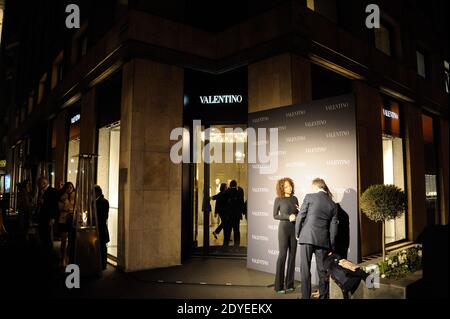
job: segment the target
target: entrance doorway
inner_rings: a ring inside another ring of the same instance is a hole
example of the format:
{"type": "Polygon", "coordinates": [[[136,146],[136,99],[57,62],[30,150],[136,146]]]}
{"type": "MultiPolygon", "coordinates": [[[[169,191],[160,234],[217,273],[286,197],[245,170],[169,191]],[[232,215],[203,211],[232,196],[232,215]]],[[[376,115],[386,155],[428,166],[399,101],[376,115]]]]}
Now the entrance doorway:
{"type": "Polygon", "coordinates": [[[217,210],[217,201],[211,198],[220,192],[221,184],[225,183],[229,187],[231,181],[235,180],[238,186],[243,190],[245,204],[247,197],[247,141],[246,124],[236,125],[212,125],[202,126],[201,130],[193,133],[201,145],[202,151],[209,143],[215,149],[211,151],[212,159],[206,152],[200,163],[194,163],[192,202],[193,220],[193,242],[194,254],[246,256],[247,250],[247,215],[243,213],[239,223],[238,247],[234,232],[232,232],[228,250],[224,250],[224,228],[225,224],[219,213],[220,206],[217,210]],[[211,129],[209,133],[204,133],[207,128],[211,129]]]}
{"type": "Polygon", "coordinates": [[[246,66],[219,74],[215,74],[186,69],[184,79],[184,96],[183,125],[190,133],[189,137],[190,161],[183,164],[182,177],[182,229],[181,233],[182,241],[182,259],[189,258],[192,254],[205,256],[212,255],[234,255],[246,256],[247,250],[247,221],[244,215],[240,221],[239,232],[239,248],[233,247],[236,243],[232,232],[229,252],[219,249],[223,246],[224,238],[224,229],[217,233],[217,240],[213,233],[222,221],[220,215],[215,213],[217,202],[209,198],[216,195],[221,183],[229,184],[231,180],[235,180],[244,193],[244,201],[247,197],[247,138],[244,131],[247,127],[248,115],[248,99],[247,95],[248,73],[246,66]],[[204,150],[207,147],[206,158],[193,149],[204,150]],[[225,131],[229,132],[231,128],[234,133],[226,135],[225,131]],[[216,160],[219,152],[222,160],[216,160]],[[244,139],[243,143],[239,144],[240,139],[244,139]],[[196,155],[199,160],[194,159],[194,154],[196,155]],[[231,157],[231,161],[225,159],[231,157]],[[193,144],[194,140],[199,143],[193,144]]]}

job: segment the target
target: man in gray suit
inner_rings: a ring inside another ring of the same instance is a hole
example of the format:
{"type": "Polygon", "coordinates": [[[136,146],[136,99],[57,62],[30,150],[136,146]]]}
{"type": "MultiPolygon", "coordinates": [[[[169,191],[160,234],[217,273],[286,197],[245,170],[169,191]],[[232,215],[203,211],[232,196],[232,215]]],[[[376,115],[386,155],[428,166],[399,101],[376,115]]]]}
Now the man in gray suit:
{"type": "Polygon", "coordinates": [[[311,275],[310,271],[312,255],[315,254],[318,273],[319,275],[319,287],[320,299],[325,299],[329,298],[329,284],[326,271],[324,267],[323,261],[327,254],[334,250],[335,240],[338,226],[337,209],[337,205],[333,202],[331,194],[326,184],[322,179],[317,178],[312,181],[312,186],[315,193],[307,194],[299,210],[295,227],[296,237],[300,246],[300,263],[301,281],[302,299],[310,299],[311,295],[311,275]]]}

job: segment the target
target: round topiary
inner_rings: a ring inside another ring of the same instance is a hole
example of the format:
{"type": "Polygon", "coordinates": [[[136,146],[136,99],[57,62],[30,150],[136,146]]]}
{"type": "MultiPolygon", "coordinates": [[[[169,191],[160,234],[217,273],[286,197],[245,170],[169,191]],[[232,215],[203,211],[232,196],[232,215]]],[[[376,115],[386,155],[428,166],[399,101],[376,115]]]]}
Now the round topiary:
{"type": "Polygon", "coordinates": [[[400,189],[394,185],[389,185],[379,184],[370,186],[362,195],[360,199],[360,206],[362,210],[368,218],[376,222],[382,222],[399,217],[404,211],[406,207],[406,202],[407,202],[405,193],[400,189]]]}

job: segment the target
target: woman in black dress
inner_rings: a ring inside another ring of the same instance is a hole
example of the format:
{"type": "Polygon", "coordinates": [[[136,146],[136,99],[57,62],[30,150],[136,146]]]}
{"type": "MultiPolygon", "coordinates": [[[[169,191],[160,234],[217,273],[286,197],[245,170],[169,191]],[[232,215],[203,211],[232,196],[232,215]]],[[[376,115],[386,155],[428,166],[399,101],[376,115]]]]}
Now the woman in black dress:
{"type": "Polygon", "coordinates": [[[297,246],[297,241],[295,235],[295,221],[297,212],[298,200],[294,195],[294,184],[291,178],[283,178],[277,182],[277,197],[274,202],[273,218],[280,221],[278,228],[279,254],[276,267],[275,284],[275,292],[280,293],[293,292],[294,290],[295,259],[297,246]],[[288,258],[288,266],[285,277],[285,266],[287,256],[288,258]]]}

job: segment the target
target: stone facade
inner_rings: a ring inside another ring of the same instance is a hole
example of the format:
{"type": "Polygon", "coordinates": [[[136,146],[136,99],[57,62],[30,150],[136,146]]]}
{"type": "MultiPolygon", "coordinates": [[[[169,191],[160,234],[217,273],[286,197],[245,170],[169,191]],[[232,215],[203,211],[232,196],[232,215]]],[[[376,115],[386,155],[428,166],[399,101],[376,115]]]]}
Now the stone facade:
{"type": "Polygon", "coordinates": [[[166,65],[147,60],[135,59],[125,65],[123,71],[123,86],[122,93],[120,166],[119,185],[119,219],[118,264],[126,271],[131,271],[176,265],[181,263],[181,166],[171,163],[169,155],[171,144],[169,140],[170,131],[174,128],[182,126],[183,70],[174,66],[166,65]]]}

